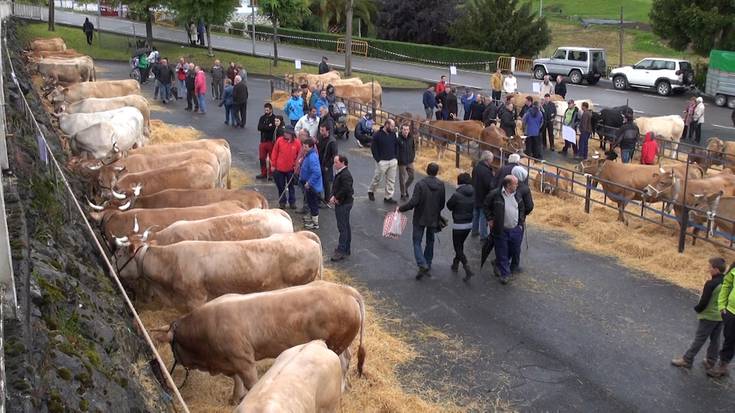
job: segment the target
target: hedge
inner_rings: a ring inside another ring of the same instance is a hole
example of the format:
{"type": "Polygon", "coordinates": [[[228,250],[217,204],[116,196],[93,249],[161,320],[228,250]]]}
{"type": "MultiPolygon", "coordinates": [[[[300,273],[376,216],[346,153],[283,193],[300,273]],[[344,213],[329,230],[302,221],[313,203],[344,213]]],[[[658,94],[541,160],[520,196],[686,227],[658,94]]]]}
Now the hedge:
{"type": "MultiPolygon", "coordinates": [[[[368,50],[368,56],[382,59],[435,64],[440,65],[457,65],[461,69],[486,70],[493,71],[498,57],[507,55],[505,54],[447,47],[401,42],[359,37],[353,37],[353,40],[364,40],[371,46],[368,50]],[[488,62],[487,66],[484,62],[488,62]]],[[[336,41],[345,35],[300,30],[287,28],[278,28],[280,42],[332,51],[336,51],[336,41]],[[280,36],[290,36],[298,38],[283,37],[280,36]]],[[[273,34],[273,26],[255,25],[256,33],[273,34]]],[[[252,26],[248,24],[248,33],[252,30],[252,26]]]]}

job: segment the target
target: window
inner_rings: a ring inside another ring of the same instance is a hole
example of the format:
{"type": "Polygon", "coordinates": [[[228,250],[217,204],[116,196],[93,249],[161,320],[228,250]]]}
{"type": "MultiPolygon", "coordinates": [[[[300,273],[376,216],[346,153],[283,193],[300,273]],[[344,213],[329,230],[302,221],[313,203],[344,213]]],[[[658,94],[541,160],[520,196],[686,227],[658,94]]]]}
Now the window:
{"type": "Polygon", "coordinates": [[[650,69],[653,62],[653,60],[649,59],[644,59],[636,64],[634,68],[637,69],[650,69]]]}
{"type": "Polygon", "coordinates": [[[680,70],[685,71],[692,71],[692,69],[690,63],[685,61],[681,61],[680,63],[679,61],[680,70]]]}
{"type": "Polygon", "coordinates": [[[661,70],[666,68],[666,61],[660,60],[654,60],[652,65],[651,66],[651,70],[661,70]]]}
{"type": "Polygon", "coordinates": [[[668,70],[676,70],[676,66],[675,62],[669,61],[667,62],[666,63],[666,67],[664,67],[668,70]]]}
{"type": "Polygon", "coordinates": [[[566,59],[566,50],[562,49],[558,49],[554,54],[552,57],[554,59],[566,59]]]}
{"type": "Polygon", "coordinates": [[[576,61],[586,62],[587,60],[587,56],[588,56],[587,52],[583,51],[578,51],[576,54],[576,61]]]}

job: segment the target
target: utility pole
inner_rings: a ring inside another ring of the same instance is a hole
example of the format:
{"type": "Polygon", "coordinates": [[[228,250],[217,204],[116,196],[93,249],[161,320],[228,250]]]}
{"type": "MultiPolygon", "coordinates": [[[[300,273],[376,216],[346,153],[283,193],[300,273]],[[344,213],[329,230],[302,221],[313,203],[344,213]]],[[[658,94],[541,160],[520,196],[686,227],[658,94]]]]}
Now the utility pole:
{"type": "Polygon", "coordinates": [[[345,76],[350,77],[352,73],[351,61],[352,49],[352,31],[353,9],[353,0],[349,0],[347,5],[346,18],[346,25],[345,48],[345,76]]]}
{"type": "Polygon", "coordinates": [[[619,66],[622,67],[623,65],[623,48],[624,38],[623,17],[623,8],[621,5],[620,10],[620,17],[619,38],[619,66]]]}
{"type": "Polygon", "coordinates": [[[250,0],[251,10],[251,16],[252,32],[251,36],[252,44],[252,54],[254,57],[256,53],[255,42],[255,31],[256,33],[255,26],[255,5],[254,7],[255,0],[250,0]]]}
{"type": "Polygon", "coordinates": [[[99,0],[97,2],[97,10],[98,8],[97,15],[97,32],[98,42],[102,43],[101,42],[101,29],[100,25],[101,7],[101,1],[99,0]]]}
{"type": "Polygon", "coordinates": [[[543,0],[540,0],[539,11],[539,17],[542,17],[543,15],[543,0]]]}

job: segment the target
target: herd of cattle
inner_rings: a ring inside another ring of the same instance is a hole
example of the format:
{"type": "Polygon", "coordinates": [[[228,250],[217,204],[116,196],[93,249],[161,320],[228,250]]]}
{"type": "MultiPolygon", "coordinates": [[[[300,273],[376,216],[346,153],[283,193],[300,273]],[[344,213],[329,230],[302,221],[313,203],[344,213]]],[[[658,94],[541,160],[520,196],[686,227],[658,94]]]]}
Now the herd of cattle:
{"type": "Polygon", "coordinates": [[[170,344],[175,361],[185,367],[228,376],[235,380],[231,403],[240,403],[236,411],[337,411],[351,357],[349,347],[359,334],[357,371],[361,374],[366,353],[363,345],[364,303],[360,293],[348,286],[322,281],[322,247],[319,237],[310,231],[295,232],[289,214],[279,209],[268,209],[268,201],[257,191],[229,188],[230,148],[226,140],[210,139],[170,144],[148,145],[150,110],[135,80],[94,81],[94,77],[70,76],[67,70],[92,59],[69,52],[61,38],[31,42],[28,59],[52,59],[55,66],[41,65],[34,68],[54,84],[46,96],[52,104],[62,137],[66,136],[71,154],[67,167],[88,183],[86,195],[91,217],[97,224],[118,268],[119,278],[139,302],[148,302],[161,309],[172,308],[186,314],[166,326],[150,330],[154,338],[170,344]],[[276,357],[275,365],[258,381],[255,361],[276,357]]]}

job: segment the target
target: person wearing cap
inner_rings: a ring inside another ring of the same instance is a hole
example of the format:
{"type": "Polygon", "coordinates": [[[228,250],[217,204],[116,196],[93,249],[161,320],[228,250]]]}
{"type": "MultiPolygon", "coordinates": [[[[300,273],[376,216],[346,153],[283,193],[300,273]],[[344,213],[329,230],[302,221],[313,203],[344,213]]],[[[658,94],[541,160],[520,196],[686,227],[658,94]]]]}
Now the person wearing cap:
{"type": "MultiPolygon", "coordinates": [[[[571,128],[576,131],[579,125],[580,121],[579,109],[576,107],[573,98],[568,101],[568,107],[564,114],[562,118],[562,124],[571,128]]],[[[561,153],[566,157],[570,145],[573,151],[573,155],[577,155],[578,149],[575,138],[575,142],[565,140],[561,153]]]]}
{"type": "MultiPolygon", "coordinates": [[[[511,175],[515,177],[518,181],[518,186],[516,191],[518,192],[523,200],[525,207],[525,215],[527,216],[531,214],[534,207],[534,204],[531,190],[528,184],[528,170],[524,167],[519,165],[514,167],[511,172],[511,175]]],[[[522,272],[520,265],[520,260],[521,250],[519,247],[510,258],[510,267],[511,273],[518,273],[522,272]]],[[[525,234],[525,227],[521,227],[520,241],[522,241],[525,234]]]]}
{"type": "Polygon", "coordinates": [[[327,73],[331,70],[327,62],[328,58],[325,56],[323,56],[320,65],[319,63],[318,71],[320,75],[323,74],[327,73]]]}
{"type": "Polygon", "coordinates": [[[638,126],[635,124],[632,110],[624,113],[625,122],[618,130],[613,146],[620,148],[622,163],[628,163],[632,160],[638,140],[639,140],[640,132],[638,126]]]}
{"type": "Polygon", "coordinates": [[[372,114],[366,113],[361,119],[356,126],[354,134],[357,141],[359,147],[370,147],[372,142],[373,137],[373,125],[372,114]]]}
{"type": "Polygon", "coordinates": [[[286,199],[285,194],[287,188],[288,191],[288,204],[291,209],[295,209],[295,192],[293,178],[296,160],[301,150],[301,141],[295,138],[296,135],[293,126],[287,125],[284,129],[283,136],[278,137],[271,153],[271,172],[279,192],[279,204],[282,209],[286,207],[286,199]]]}
{"type": "Polygon", "coordinates": [[[514,153],[509,156],[506,164],[501,167],[495,179],[495,186],[496,188],[502,185],[503,180],[506,176],[510,175],[514,167],[518,166],[521,158],[519,154],[514,153]]]}
{"type": "Polygon", "coordinates": [[[693,116],[692,121],[693,128],[692,133],[697,144],[701,143],[701,127],[704,122],[705,106],[702,97],[697,97],[693,116]]]}

